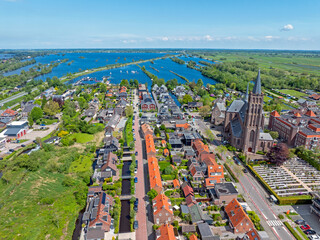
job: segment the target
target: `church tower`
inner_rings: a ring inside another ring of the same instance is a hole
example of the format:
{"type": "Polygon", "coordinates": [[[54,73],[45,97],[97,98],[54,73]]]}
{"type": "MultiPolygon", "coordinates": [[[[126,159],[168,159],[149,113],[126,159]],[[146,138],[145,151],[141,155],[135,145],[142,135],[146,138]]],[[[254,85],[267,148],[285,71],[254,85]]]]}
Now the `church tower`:
{"type": "Polygon", "coordinates": [[[256,152],[258,148],[259,139],[260,133],[263,130],[264,126],[263,103],[263,92],[262,94],[261,89],[260,68],[255,82],[253,90],[248,97],[247,110],[245,119],[244,123],[243,140],[244,140],[243,145],[243,150],[246,154],[246,152],[256,152]]]}

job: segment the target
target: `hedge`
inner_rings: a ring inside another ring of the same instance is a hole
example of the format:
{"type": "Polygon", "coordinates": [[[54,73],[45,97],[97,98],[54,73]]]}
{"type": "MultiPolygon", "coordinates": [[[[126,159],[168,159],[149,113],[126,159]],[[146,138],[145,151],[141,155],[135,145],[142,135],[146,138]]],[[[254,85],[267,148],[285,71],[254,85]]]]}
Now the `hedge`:
{"type": "Polygon", "coordinates": [[[277,193],[272,189],[270,187],[258,173],[254,170],[252,166],[248,165],[247,166],[248,168],[251,172],[259,181],[265,188],[268,192],[276,197],[279,203],[279,205],[287,205],[306,204],[310,204],[311,202],[312,197],[309,195],[292,196],[286,197],[279,197],[277,193]]]}
{"type": "Polygon", "coordinates": [[[301,238],[299,234],[292,228],[288,222],[284,222],[285,225],[294,237],[298,240],[303,240],[303,238],[301,238]]]}
{"type": "Polygon", "coordinates": [[[238,178],[236,177],[231,169],[226,162],[225,164],[224,162],[224,167],[226,168],[230,175],[233,179],[235,182],[239,182],[238,178]]]}

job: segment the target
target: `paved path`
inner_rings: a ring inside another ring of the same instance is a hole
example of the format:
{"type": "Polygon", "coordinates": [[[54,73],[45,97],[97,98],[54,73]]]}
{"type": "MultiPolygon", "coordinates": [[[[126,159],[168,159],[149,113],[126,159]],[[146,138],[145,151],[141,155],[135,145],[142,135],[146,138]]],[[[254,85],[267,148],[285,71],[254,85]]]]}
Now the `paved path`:
{"type": "Polygon", "coordinates": [[[136,190],[135,197],[139,199],[138,210],[136,217],[136,219],[138,222],[138,228],[136,231],[136,239],[143,240],[147,240],[147,226],[146,215],[147,217],[146,210],[146,204],[145,200],[146,198],[145,185],[144,164],[143,162],[142,141],[140,137],[139,131],[140,127],[139,120],[139,116],[137,112],[135,115],[134,128],[133,126],[136,140],[135,145],[135,149],[138,153],[138,157],[137,155],[136,158],[138,161],[138,168],[136,176],[138,179],[138,183],[136,183],[136,190]]]}
{"type": "MultiPolygon", "coordinates": [[[[307,191],[312,192],[314,191],[306,184],[302,181],[295,175],[289,170],[284,166],[282,164],[281,168],[285,170],[289,175],[299,183],[298,185],[302,185],[307,191]]],[[[315,185],[317,185],[316,183],[315,185]]]]}
{"type": "MultiPolygon", "coordinates": [[[[26,95],[29,93],[25,92],[21,92],[19,93],[14,95],[0,101],[0,105],[2,105],[6,103],[21,97],[26,95]]],[[[37,88],[34,88],[30,91],[34,92],[33,91],[37,90],[37,88]]]]}

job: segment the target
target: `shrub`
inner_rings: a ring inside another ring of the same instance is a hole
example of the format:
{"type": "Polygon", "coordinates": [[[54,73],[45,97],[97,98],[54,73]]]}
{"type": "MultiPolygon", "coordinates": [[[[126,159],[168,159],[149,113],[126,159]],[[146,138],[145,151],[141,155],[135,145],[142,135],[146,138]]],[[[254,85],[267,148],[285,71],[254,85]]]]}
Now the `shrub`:
{"type": "Polygon", "coordinates": [[[238,178],[236,177],[226,162],[224,165],[227,170],[232,178],[233,178],[235,182],[239,182],[238,178]]]}

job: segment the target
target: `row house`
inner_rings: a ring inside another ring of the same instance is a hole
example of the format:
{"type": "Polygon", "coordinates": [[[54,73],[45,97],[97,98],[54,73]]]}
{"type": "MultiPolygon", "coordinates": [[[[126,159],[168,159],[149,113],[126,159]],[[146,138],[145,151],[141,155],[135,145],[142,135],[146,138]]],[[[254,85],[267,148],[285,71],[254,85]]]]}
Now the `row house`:
{"type": "Polygon", "coordinates": [[[170,224],[173,220],[173,210],[170,199],[165,195],[163,194],[159,194],[153,199],[152,204],[153,202],[153,213],[155,224],[159,225],[160,224],[170,224]]]}
{"type": "Polygon", "coordinates": [[[121,86],[123,87],[120,87],[119,92],[117,96],[118,99],[125,98],[126,100],[128,95],[127,92],[127,88],[125,86],[121,86]]]}
{"type": "Polygon", "coordinates": [[[192,147],[194,150],[196,154],[197,158],[197,159],[201,158],[201,155],[207,153],[209,153],[209,149],[208,146],[203,143],[200,139],[197,139],[193,142],[192,147]]]}
{"type": "Polygon", "coordinates": [[[144,111],[155,111],[156,109],[156,105],[154,101],[149,94],[144,94],[142,99],[140,103],[141,107],[141,110],[144,111]]]}
{"type": "Polygon", "coordinates": [[[163,189],[159,167],[157,158],[156,158],[152,156],[150,157],[148,157],[148,164],[149,176],[150,188],[153,189],[159,194],[161,193],[163,189]]]}
{"type": "Polygon", "coordinates": [[[170,224],[162,224],[156,231],[156,240],[176,240],[175,234],[174,233],[174,229],[172,225],[170,224]]]}

